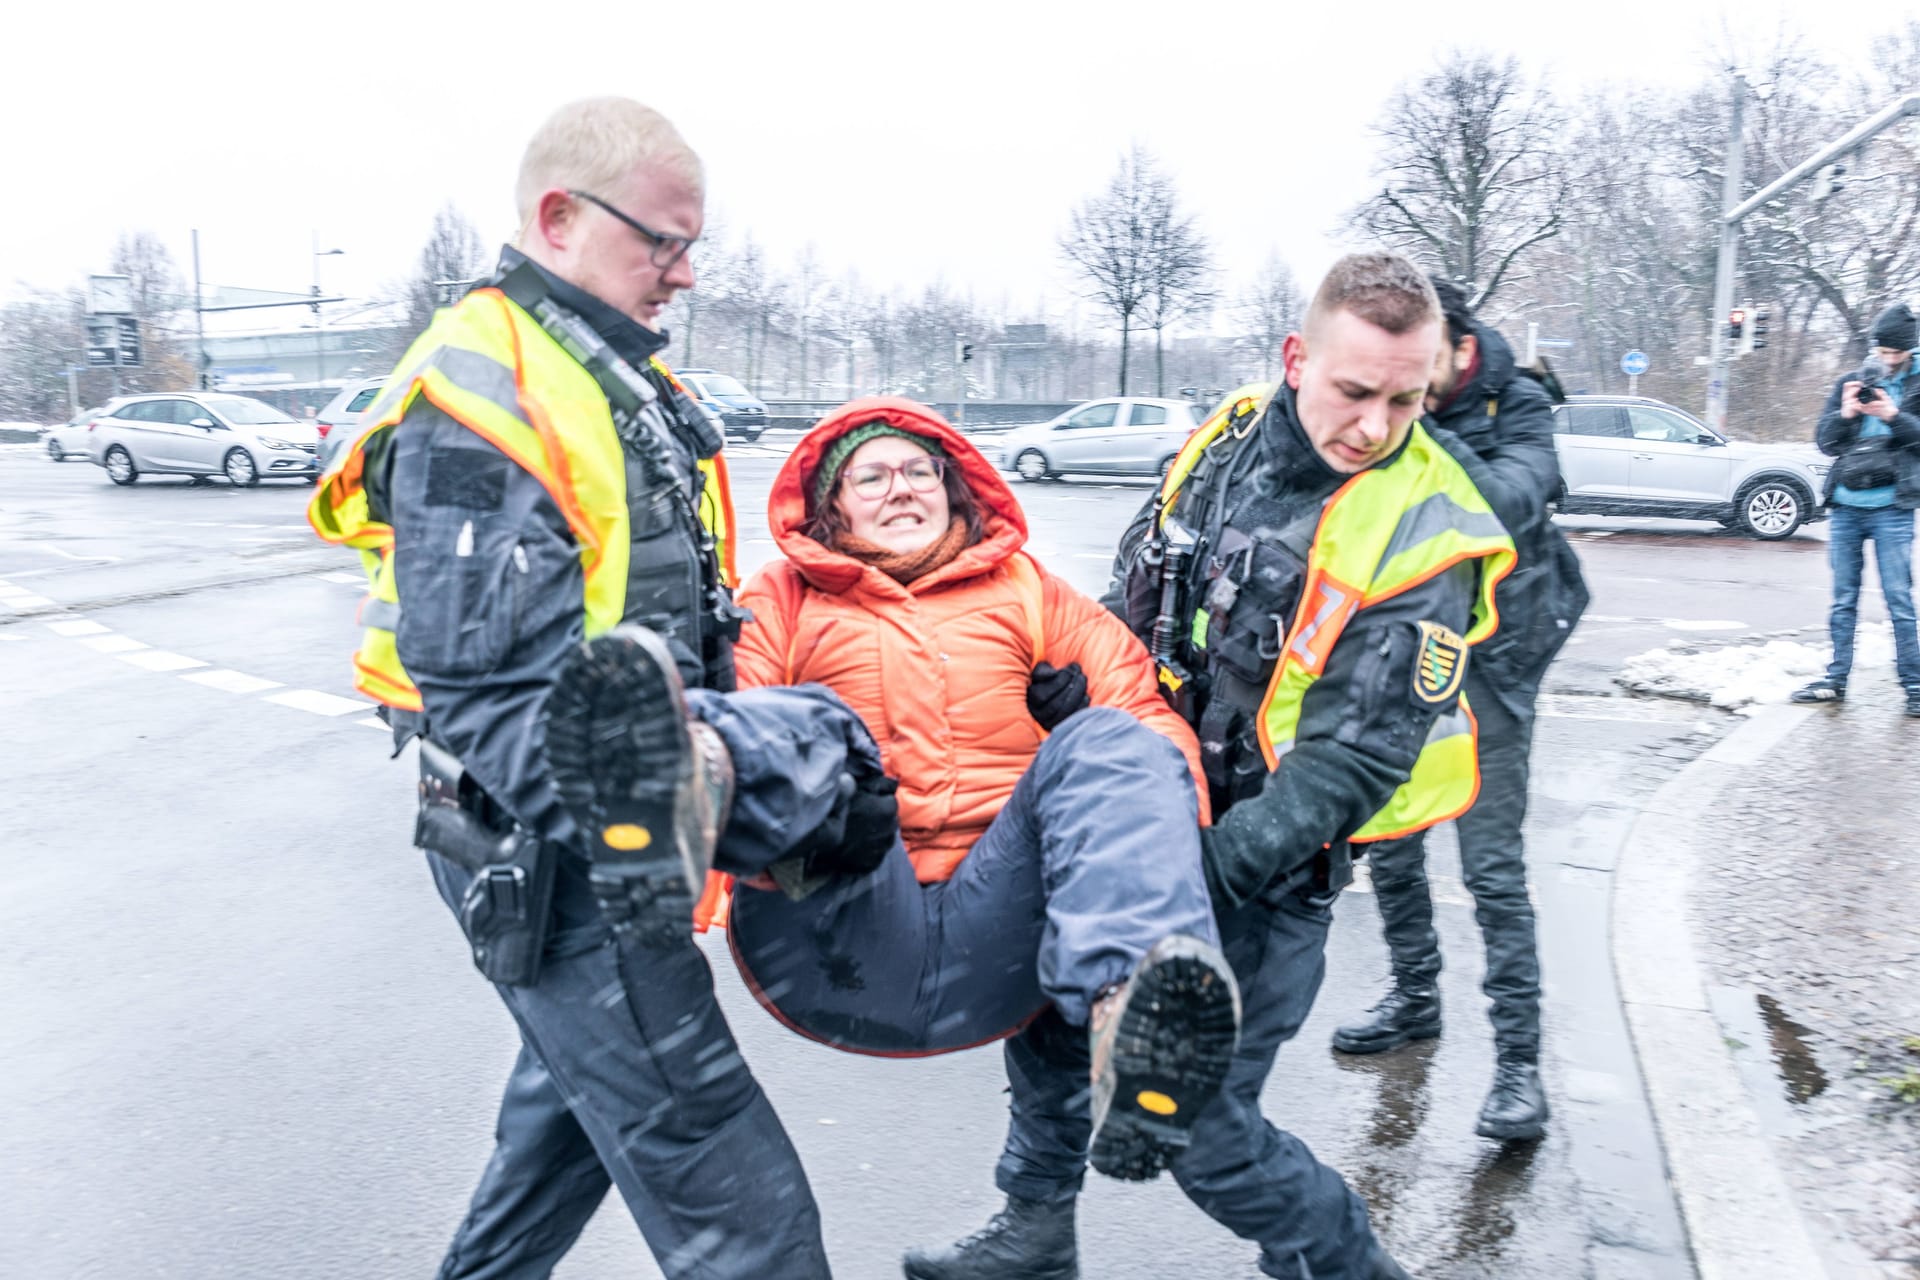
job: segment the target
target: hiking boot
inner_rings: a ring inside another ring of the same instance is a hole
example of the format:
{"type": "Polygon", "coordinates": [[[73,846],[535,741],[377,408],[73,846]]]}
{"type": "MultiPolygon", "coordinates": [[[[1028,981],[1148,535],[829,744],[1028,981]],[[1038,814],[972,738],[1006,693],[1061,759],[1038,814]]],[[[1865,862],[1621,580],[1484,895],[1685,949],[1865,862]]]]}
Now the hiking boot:
{"type": "Polygon", "coordinates": [[[1332,1047],[1343,1053],[1360,1055],[1388,1051],[1411,1041],[1437,1038],[1441,1033],[1442,1025],[1437,988],[1431,985],[1402,986],[1396,983],[1386,996],[1370,1009],[1366,1017],[1337,1028],[1332,1037],[1332,1047]]]}
{"type": "Polygon", "coordinates": [[[1241,1003],[1232,972],[1219,948],[1190,937],[1174,934],[1155,945],[1125,984],[1096,1000],[1089,1021],[1092,1067],[1090,1164],[1101,1173],[1124,1180],[1152,1180],[1187,1143],[1192,1125],[1223,1084],[1237,1045],[1241,1003]]]}
{"type": "Polygon", "coordinates": [[[1906,690],[1905,712],[1907,716],[1920,718],[1920,686],[1906,690]]]}
{"type": "Polygon", "coordinates": [[[1503,1055],[1497,1063],[1495,1080],[1481,1111],[1475,1131],[1480,1136],[1505,1141],[1538,1139],[1544,1132],[1549,1110],[1536,1061],[1503,1055]]]}
{"type": "Polygon", "coordinates": [[[1005,1206],[981,1229],[951,1245],[928,1250],[910,1250],[903,1260],[903,1273],[907,1280],[1078,1280],[1074,1198],[1048,1203],[1009,1196],[1005,1206]]]}
{"type": "Polygon", "coordinates": [[[690,936],[693,906],[703,890],[717,837],[731,803],[733,769],[726,747],[712,727],[689,720],[681,678],[664,640],[645,628],[624,624],[575,648],[564,662],[546,702],[546,743],[552,778],[561,802],[579,826],[591,860],[590,880],[605,917],[620,937],[650,945],[667,945],[690,936]]]}
{"type": "Polygon", "coordinates": [[[1804,704],[1835,703],[1844,701],[1846,697],[1846,684],[1827,678],[1814,681],[1794,691],[1790,697],[1791,702],[1804,704]]]}

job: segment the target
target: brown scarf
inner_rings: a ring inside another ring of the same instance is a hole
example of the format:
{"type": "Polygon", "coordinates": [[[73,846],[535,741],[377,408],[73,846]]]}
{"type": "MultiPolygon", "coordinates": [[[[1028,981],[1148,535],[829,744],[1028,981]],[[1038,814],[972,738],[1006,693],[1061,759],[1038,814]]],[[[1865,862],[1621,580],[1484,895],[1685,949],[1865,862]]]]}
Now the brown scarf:
{"type": "Polygon", "coordinates": [[[917,551],[900,553],[857,537],[848,532],[838,532],[833,540],[833,549],[874,567],[903,584],[910,582],[952,561],[969,545],[967,523],[958,517],[951,519],[945,534],[917,551]]]}

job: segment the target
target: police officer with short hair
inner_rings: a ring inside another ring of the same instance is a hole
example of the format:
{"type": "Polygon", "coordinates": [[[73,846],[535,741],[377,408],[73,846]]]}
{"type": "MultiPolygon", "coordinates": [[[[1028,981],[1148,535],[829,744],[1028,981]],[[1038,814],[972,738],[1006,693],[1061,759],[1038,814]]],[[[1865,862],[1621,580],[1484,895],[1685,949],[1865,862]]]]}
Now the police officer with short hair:
{"type": "MultiPolygon", "coordinates": [[[[1351,878],[1350,847],[1440,822],[1468,807],[1475,786],[1471,720],[1457,699],[1469,648],[1493,631],[1492,587],[1513,563],[1512,541],[1462,469],[1417,423],[1443,329],[1439,305],[1426,278],[1401,255],[1374,252],[1341,258],[1317,291],[1302,330],[1285,339],[1283,384],[1237,391],[1187,443],[1164,484],[1123,536],[1107,603],[1152,650],[1167,694],[1197,728],[1216,818],[1202,842],[1224,946],[1243,993],[1242,1040],[1225,1089],[1192,1126],[1190,1145],[1168,1165],[1188,1197],[1223,1225],[1260,1246],[1260,1268],[1271,1276],[1385,1280],[1405,1275],[1375,1240],[1365,1206],[1337,1174],[1263,1116],[1259,1096],[1281,1045],[1298,1033],[1320,985],[1332,903],[1351,878]]],[[[907,1255],[911,1280],[1058,1280],[1079,1274],[1073,1220],[1087,1140],[1084,1060],[1046,1017],[1007,1043],[1012,1119],[997,1178],[1008,1204],[983,1230],[951,1247],[907,1255]]]]}
{"type": "MultiPolygon", "coordinates": [[[[761,691],[732,697],[731,643],[741,621],[730,597],[732,519],[718,437],[660,360],[662,308],[695,280],[687,254],[703,227],[700,161],[659,113],[624,98],[593,98],[560,108],[531,140],[516,187],[523,229],[492,277],[437,317],[406,354],[316,495],[309,516],[322,537],[362,549],[373,576],[355,682],[384,705],[398,744],[419,736],[423,802],[415,835],[480,967],[513,1013],[523,1043],[499,1110],[495,1150],[440,1269],[440,1277],[546,1277],[615,1185],[669,1280],[827,1278],[817,1207],[792,1145],[741,1056],[716,1002],[707,961],[691,942],[693,905],[721,823],[740,858],[723,870],[753,875],[814,839],[877,861],[894,839],[889,796],[865,806],[879,840],[859,840],[848,819],[852,755],[875,775],[879,756],[854,715],[824,691],[761,691]],[[595,715],[610,689],[622,711],[616,722],[595,715]],[[777,791],[778,814],[756,801],[777,791]]],[[[845,870],[825,858],[807,872],[845,870]]]]}
{"type": "MultiPolygon", "coordinates": [[[[1435,440],[1459,462],[1513,537],[1520,561],[1498,587],[1499,633],[1475,650],[1464,687],[1478,722],[1479,797],[1457,823],[1463,879],[1472,896],[1487,955],[1482,989],[1490,1001],[1497,1060],[1495,1079],[1477,1122],[1476,1132],[1500,1140],[1534,1139],[1543,1133],[1549,1110],[1540,1076],[1540,972],[1522,838],[1536,700],[1544,673],[1576,625],[1589,599],[1577,558],[1549,517],[1561,479],[1553,437],[1552,395],[1543,380],[1518,367],[1512,349],[1496,331],[1474,319],[1465,289],[1437,276],[1433,282],[1444,312],[1447,338],[1432,375],[1424,421],[1435,440]]],[[[1373,887],[1391,957],[1393,986],[1364,1018],[1336,1029],[1332,1045],[1346,1054],[1376,1053],[1440,1034],[1440,954],[1425,866],[1425,834],[1375,844],[1369,855],[1373,887]]]]}

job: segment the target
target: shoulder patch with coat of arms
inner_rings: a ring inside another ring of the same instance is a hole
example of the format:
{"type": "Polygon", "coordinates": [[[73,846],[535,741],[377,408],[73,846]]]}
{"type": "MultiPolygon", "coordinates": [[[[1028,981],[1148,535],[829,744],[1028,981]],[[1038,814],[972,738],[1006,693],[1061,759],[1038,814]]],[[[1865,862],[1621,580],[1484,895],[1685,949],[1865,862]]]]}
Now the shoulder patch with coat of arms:
{"type": "Polygon", "coordinates": [[[1429,621],[1419,621],[1418,626],[1420,638],[1413,679],[1415,696],[1419,701],[1431,705],[1443,703],[1457,694],[1464,677],[1468,656],[1466,643],[1461,636],[1445,626],[1429,621]]]}

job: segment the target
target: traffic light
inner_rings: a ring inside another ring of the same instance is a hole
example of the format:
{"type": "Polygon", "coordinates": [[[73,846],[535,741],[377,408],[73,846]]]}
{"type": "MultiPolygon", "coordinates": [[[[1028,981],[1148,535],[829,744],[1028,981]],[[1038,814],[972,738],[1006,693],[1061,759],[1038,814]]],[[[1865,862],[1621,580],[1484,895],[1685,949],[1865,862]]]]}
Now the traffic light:
{"type": "Polygon", "coordinates": [[[1847,165],[1844,161],[1833,163],[1820,170],[1814,180],[1811,195],[1812,200],[1817,203],[1840,193],[1845,184],[1844,180],[1847,172],[1847,165]]]}
{"type": "Polygon", "coordinates": [[[963,363],[970,362],[973,357],[973,344],[965,342],[962,346],[962,354],[961,358],[963,363]]]}
{"type": "Polygon", "coordinates": [[[1770,311],[1763,307],[1755,310],[1751,320],[1748,346],[1750,350],[1763,349],[1767,344],[1768,324],[1770,317],[1770,311]]]}
{"type": "Polygon", "coordinates": [[[1733,308],[1729,314],[1728,327],[1728,336],[1734,347],[1737,355],[1743,348],[1743,340],[1745,336],[1747,313],[1743,308],[1733,308]]]}

